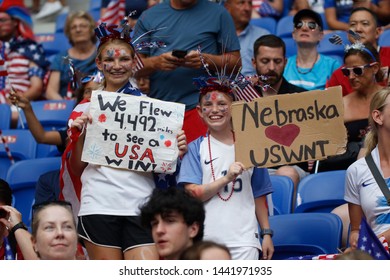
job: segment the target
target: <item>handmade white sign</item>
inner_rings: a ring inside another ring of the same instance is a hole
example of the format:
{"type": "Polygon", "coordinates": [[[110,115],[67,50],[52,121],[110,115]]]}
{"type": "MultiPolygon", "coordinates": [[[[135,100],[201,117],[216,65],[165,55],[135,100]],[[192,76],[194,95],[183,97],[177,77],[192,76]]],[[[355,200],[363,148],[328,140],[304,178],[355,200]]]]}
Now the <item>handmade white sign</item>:
{"type": "Polygon", "coordinates": [[[91,98],[90,114],[92,118],[92,123],[88,124],[82,157],[82,161],[117,168],[148,172],[173,173],[176,169],[176,164],[178,156],[177,135],[182,128],[185,108],[184,104],[162,101],[146,97],[139,97],[131,95],[102,91],[93,91],[91,98]]]}

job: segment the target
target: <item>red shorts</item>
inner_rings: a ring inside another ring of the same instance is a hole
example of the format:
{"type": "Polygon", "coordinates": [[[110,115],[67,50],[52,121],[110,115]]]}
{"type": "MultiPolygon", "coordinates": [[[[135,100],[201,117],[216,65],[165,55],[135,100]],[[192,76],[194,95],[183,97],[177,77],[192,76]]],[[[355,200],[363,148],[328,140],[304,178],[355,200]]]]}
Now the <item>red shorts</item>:
{"type": "Polygon", "coordinates": [[[205,135],[207,131],[207,127],[199,115],[196,109],[197,108],[195,108],[185,112],[183,128],[184,132],[185,131],[187,142],[188,144],[199,137],[205,135]]]}

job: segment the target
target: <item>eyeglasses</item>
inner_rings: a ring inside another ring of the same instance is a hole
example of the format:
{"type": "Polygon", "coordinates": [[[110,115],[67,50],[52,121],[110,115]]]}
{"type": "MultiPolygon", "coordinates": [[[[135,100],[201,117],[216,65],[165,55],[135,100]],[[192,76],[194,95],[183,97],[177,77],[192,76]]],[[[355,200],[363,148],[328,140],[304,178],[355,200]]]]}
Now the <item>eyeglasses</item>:
{"type": "Polygon", "coordinates": [[[75,30],[79,28],[80,29],[86,29],[90,27],[90,25],[86,24],[81,24],[79,25],[74,25],[70,26],[70,30],[75,30]]]}
{"type": "Polygon", "coordinates": [[[318,24],[315,22],[311,21],[307,22],[309,21],[300,21],[296,23],[295,23],[294,27],[297,29],[301,29],[303,26],[307,26],[309,29],[314,30],[317,28],[318,24]]]}
{"type": "Polygon", "coordinates": [[[372,63],[360,66],[357,66],[349,68],[345,67],[341,68],[341,70],[344,76],[349,77],[351,72],[356,76],[362,76],[364,73],[364,69],[372,66],[377,62],[374,62],[372,63]]]}

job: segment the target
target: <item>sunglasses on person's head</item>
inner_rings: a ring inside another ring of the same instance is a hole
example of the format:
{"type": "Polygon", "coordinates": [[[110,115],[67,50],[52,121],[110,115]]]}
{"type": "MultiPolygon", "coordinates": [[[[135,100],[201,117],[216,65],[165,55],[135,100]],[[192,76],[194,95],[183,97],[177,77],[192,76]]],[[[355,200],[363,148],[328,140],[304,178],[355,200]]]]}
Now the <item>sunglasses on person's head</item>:
{"type": "Polygon", "coordinates": [[[364,73],[364,69],[372,66],[377,62],[374,62],[372,63],[360,66],[357,66],[349,68],[345,67],[341,68],[341,70],[344,75],[344,76],[349,77],[351,72],[356,76],[362,76],[364,73]]]}
{"type": "Polygon", "coordinates": [[[296,29],[301,29],[303,26],[307,26],[309,29],[314,30],[317,28],[318,24],[316,22],[312,21],[300,21],[298,22],[294,24],[296,25],[294,25],[296,29]]]}

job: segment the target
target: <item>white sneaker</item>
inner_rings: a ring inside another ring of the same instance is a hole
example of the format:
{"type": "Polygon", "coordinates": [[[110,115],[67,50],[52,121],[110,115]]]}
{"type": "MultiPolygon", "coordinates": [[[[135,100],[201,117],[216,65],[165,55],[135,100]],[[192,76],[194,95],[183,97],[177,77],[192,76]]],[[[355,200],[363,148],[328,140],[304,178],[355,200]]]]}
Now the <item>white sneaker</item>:
{"type": "Polygon", "coordinates": [[[60,12],[62,10],[62,6],[60,2],[58,1],[54,1],[56,2],[46,2],[42,7],[40,11],[35,17],[35,19],[41,19],[55,14],[60,12]]]}

